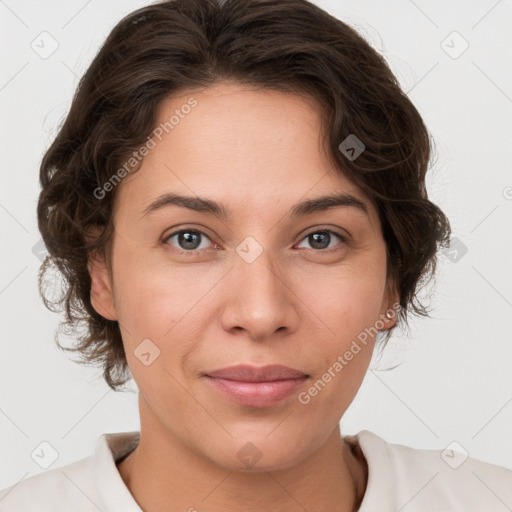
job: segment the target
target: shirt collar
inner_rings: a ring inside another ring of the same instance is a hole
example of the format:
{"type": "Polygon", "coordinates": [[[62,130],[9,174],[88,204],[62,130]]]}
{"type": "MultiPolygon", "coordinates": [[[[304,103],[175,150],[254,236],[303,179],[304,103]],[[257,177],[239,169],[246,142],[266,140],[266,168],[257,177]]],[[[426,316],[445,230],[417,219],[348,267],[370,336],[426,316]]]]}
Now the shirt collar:
{"type": "Polygon", "coordinates": [[[362,430],[358,434],[349,437],[349,440],[355,438],[360,446],[368,465],[368,478],[366,490],[358,512],[374,512],[384,510],[398,510],[395,483],[393,479],[393,469],[391,466],[391,460],[388,443],[383,439],[372,432],[367,430],[362,430]]]}
{"type": "Polygon", "coordinates": [[[124,483],[116,465],[116,461],[133,450],[138,444],[140,437],[140,432],[136,431],[131,432],[109,433],[101,435],[98,440],[93,458],[93,466],[95,483],[102,506],[103,512],[142,512],[142,510],[136,502],[134,498],[124,483]]]}

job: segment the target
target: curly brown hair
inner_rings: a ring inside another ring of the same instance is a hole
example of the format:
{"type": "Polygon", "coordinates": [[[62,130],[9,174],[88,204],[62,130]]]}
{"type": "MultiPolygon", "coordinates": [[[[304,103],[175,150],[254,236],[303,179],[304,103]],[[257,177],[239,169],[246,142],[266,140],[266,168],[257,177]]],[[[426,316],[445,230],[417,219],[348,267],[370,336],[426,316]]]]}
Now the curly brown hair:
{"type": "MultiPolygon", "coordinates": [[[[156,126],[159,105],[173,93],[193,88],[202,88],[226,80],[289,92],[307,94],[323,106],[323,137],[340,172],[362,189],[378,210],[387,249],[387,272],[397,289],[400,305],[398,323],[407,325],[407,312],[426,317],[430,311],[417,296],[419,291],[435,273],[438,247],[449,244],[450,223],[441,210],[428,199],[425,178],[433,147],[431,138],[418,111],[401,88],[383,57],[354,29],[307,0],[167,0],[143,7],[127,15],[114,27],[80,81],[65,121],[43,158],[40,168],[41,190],[37,207],[38,225],[49,254],[39,272],[39,290],[47,308],[66,312],[55,338],[60,349],[78,352],[82,363],[102,366],[106,384],[114,391],[131,379],[118,322],[106,319],[96,312],[90,301],[91,281],[87,262],[92,253],[103,255],[111,274],[112,211],[117,188],[99,198],[97,192],[142,145],[156,126]],[[351,133],[364,143],[366,149],[355,159],[348,158],[338,147],[351,133]],[[51,268],[63,278],[62,294],[53,300],[46,279],[51,268]],[[64,348],[59,341],[59,332],[72,333],[76,346],[64,348]],[[99,236],[89,237],[94,228],[99,236]]],[[[391,329],[386,332],[385,341],[389,339],[391,329]]]]}

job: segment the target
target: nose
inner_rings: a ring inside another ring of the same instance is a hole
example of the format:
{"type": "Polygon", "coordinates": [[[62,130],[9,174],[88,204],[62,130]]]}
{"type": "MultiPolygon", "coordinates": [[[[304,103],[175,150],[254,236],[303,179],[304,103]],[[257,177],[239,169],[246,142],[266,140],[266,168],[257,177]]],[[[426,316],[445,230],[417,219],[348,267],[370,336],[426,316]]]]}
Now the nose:
{"type": "Polygon", "coordinates": [[[226,284],[226,301],[221,317],[221,323],[224,329],[230,333],[243,332],[254,341],[263,341],[271,338],[274,333],[283,335],[296,331],[299,319],[298,310],[299,299],[293,292],[293,285],[290,281],[290,273],[272,257],[269,251],[264,250],[254,261],[249,262],[236,255],[233,269],[229,273],[229,280],[226,284]]]}

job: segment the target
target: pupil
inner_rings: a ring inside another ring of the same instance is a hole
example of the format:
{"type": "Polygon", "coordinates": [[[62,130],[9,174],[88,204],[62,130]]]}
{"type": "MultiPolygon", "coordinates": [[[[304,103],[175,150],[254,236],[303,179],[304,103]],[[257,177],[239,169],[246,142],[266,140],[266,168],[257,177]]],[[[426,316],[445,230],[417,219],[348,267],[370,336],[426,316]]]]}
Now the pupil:
{"type": "Polygon", "coordinates": [[[316,233],[309,235],[310,237],[310,242],[313,248],[324,249],[329,246],[330,236],[328,233],[316,233]],[[323,243],[322,241],[323,238],[323,243]]]}
{"type": "Polygon", "coordinates": [[[180,233],[179,237],[179,241],[183,248],[188,249],[196,249],[197,247],[197,242],[199,238],[198,234],[187,232],[183,232],[185,233],[180,233]]]}

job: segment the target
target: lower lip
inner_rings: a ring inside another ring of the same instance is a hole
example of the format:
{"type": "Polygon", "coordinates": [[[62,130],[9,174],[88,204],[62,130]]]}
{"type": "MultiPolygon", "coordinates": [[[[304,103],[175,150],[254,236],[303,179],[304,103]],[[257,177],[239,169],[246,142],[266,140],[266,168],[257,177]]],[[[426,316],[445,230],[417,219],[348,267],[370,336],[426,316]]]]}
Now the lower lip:
{"type": "Polygon", "coordinates": [[[218,390],[236,402],[241,404],[259,407],[271,406],[276,404],[287,398],[297,392],[303,385],[307,377],[296,379],[292,379],[264,382],[250,382],[229,380],[207,376],[208,381],[218,390]]]}

